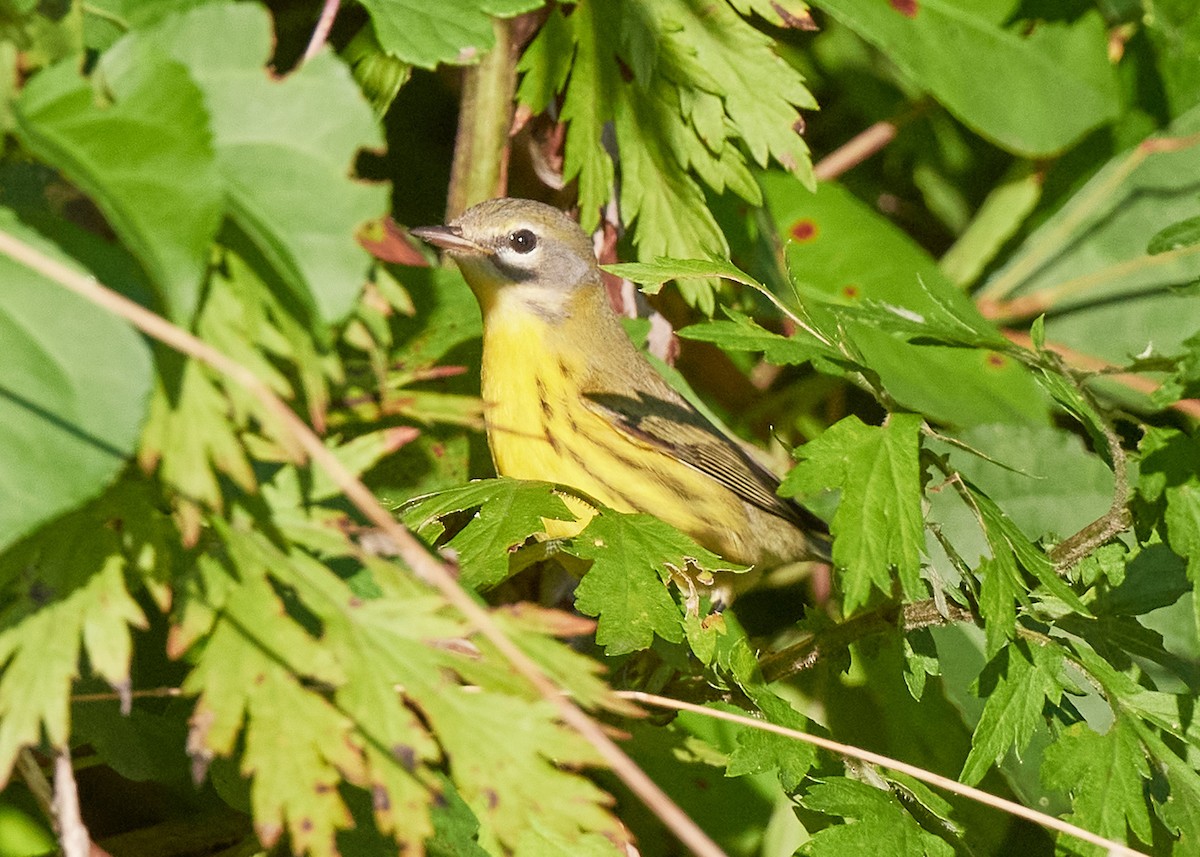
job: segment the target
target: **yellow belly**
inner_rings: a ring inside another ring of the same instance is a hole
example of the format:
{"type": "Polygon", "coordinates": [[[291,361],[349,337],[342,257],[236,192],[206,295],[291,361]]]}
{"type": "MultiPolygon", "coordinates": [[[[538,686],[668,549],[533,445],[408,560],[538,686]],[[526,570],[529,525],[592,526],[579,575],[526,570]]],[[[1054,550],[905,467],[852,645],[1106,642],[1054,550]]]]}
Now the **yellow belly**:
{"type": "MultiPolygon", "coordinates": [[[[753,563],[756,559],[746,505],[724,486],[656,448],[634,439],[587,406],[580,393],[578,378],[583,377],[583,366],[570,355],[569,343],[558,346],[553,333],[540,318],[524,313],[507,318],[494,312],[486,324],[482,381],[488,440],[498,474],[505,476],[554,482],[569,486],[620,512],[645,512],[666,521],[731,561],[753,563]]],[[[547,533],[554,537],[567,537],[581,530],[593,513],[583,502],[568,502],[581,521],[570,524],[547,522],[547,533]]]]}

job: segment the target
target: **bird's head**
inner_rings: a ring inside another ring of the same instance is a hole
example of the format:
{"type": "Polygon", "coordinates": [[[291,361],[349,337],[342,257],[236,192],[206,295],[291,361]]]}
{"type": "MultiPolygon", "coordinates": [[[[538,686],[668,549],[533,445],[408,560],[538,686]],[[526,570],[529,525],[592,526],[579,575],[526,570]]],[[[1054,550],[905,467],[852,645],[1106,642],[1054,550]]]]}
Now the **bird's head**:
{"type": "Polygon", "coordinates": [[[590,241],[577,223],[556,208],[531,200],[504,198],[486,201],[471,208],[447,225],[411,229],[413,234],[443,249],[456,260],[464,276],[486,311],[498,301],[517,300],[541,315],[551,317],[565,315],[569,300],[581,289],[600,286],[599,271],[590,241]]]}

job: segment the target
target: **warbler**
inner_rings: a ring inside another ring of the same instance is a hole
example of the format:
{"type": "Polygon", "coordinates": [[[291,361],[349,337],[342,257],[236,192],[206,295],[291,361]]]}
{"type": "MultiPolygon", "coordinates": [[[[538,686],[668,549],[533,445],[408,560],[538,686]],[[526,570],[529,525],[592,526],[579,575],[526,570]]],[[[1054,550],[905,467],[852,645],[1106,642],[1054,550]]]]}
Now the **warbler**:
{"type": "MultiPolygon", "coordinates": [[[[573,488],[613,509],[655,515],[730,562],[763,568],[827,556],[828,532],[824,523],[807,509],[777,494],[779,479],[752,458],[671,387],[629,339],[610,304],[589,239],[577,223],[555,208],[531,200],[503,198],[477,204],[447,225],[412,229],[411,233],[446,251],[457,263],[479,303],[483,316],[482,391],[487,438],[497,472],[502,476],[554,482],[573,488]]],[[[564,538],[580,530],[595,510],[579,499],[568,498],[580,521],[571,525],[548,522],[548,535],[564,538]]]]}

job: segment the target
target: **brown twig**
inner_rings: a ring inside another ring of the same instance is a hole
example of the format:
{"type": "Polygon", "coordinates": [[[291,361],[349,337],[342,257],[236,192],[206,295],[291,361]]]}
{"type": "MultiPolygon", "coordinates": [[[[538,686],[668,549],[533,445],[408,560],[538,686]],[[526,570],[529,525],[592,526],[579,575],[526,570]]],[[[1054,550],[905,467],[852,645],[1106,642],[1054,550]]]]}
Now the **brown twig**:
{"type": "Polygon", "coordinates": [[[301,63],[305,63],[318,53],[327,40],[340,7],[340,0],[324,0],[322,10],[309,42],[303,55],[301,63]]]}
{"type": "Polygon", "coordinates": [[[973,622],[977,618],[971,611],[953,604],[947,604],[943,613],[933,598],[922,601],[900,605],[893,604],[860,615],[815,634],[807,639],[760,659],[759,666],[765,679],[769,682],[783,679],[813,667],[823,658],[847,648],[852,644],[868,637],[895,631],[909,631],[956,622],[973,622]]]}
{"type": "Polygon", "coordinates": [[[858,134],[823,158],[814,167],[814,175],[820,181],[829,181],[841,175],[869,158],[883,149],[895,139],[899,125],[897,121],[886,120],[877,122],[858,134]]]}
{"type": "Polygon", "coordinates": [[[1105,838],[1067,822],[907,763],[859,748],[750,717],[639,691],[618,692],[621,697],[643,704],[669,710],[682,711],[735,723],[807,743],[834,753],[898,772],[947,791],[997,809],[1047,828],[1107,849],[1109,854],[1124,857],[1146,857],[1143,853],[1135,850],[1122,843],[1105,838]]]}
{"type": "Polygon", "coordinates": [[[620,778],[690,850],[705,857],[724,857],[721,849],[617,746],[596,721],[563,695],[532,658],[502,631],[485,608],[459,586],[451,569],[429,554],[417,538],[393,518],[366,486],[351,473],[297,414],[248,368],[156,314],[11,235],[0,230],[0,252],[76,294],[135,325],[142,332],[184,354],[205,363],[245,389],[273,419],[274,424],[325,473],[365,518],[393,540],[402,559],[416,575],[433,585],[557,711],[563,722],[581,734],[620,778]]]}

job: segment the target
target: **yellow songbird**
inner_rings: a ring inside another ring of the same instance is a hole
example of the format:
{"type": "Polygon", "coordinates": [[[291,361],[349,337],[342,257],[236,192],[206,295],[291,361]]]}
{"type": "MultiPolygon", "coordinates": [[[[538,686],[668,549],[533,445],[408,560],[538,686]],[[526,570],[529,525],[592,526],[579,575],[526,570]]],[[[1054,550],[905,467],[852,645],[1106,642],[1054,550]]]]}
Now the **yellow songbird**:
{"type": "MultiPolygon", "coordinates": [[[[494,199],[474,206],[448,225],[413,229],[411,233],[445,250],[457,262],[483,311],[482,393],[488,441],[499,475],[549,481],[574,488],[617,511],[651,513],[732,562],[768,568],[787,562],[827,556],[827,529],[822,521],[803,507],[776,494],[779,481],[669,386],[627,336],[610,304],[590,242],[578,224],[557,209],[526,199],[494,199]]],[[[594,513],[584,502],[570,503],[582,522],[549,533],[559,537],[575,534],[594,513]]]]}

